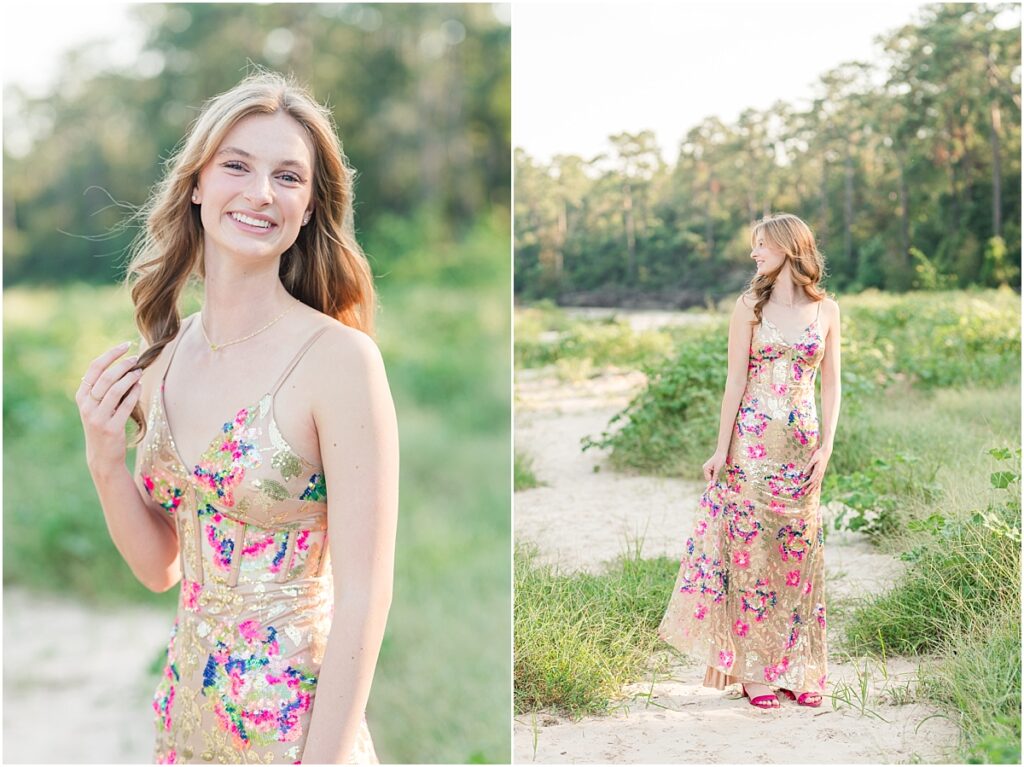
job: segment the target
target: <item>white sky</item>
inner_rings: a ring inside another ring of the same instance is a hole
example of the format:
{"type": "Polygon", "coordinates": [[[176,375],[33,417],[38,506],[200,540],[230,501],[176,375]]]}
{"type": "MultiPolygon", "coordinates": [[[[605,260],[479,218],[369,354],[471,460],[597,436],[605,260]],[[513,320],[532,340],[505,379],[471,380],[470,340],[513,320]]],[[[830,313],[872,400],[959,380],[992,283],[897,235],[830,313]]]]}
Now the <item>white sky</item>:
{"type": "Polygon", "coordinates": [[[112,65],[130,61],[142,42],[127,16],[128,3],[92,1],[75,3],[31,2],[4,3],[1,42],[4,85],[17,84],[33,95],[42,95],[47,91],[57,73],[62,53],[82,43],[104,39],[110,44],[105,53],[112,65]]]}
{"type": "Polygon", "coordinates": [[[607,137],[616,132],[652,129],[667,162],[676,160],[680,139],[706,116],[715,115],[730,123],[746,108],[765,109],[778,100],[799,105],[812,96],[812,84],[829,68],[849,60],[871,61],[880,57],[873,38],[915,20],[920,2],[895,0],[881,5],[867,2],[763,3],[714,2],[636,3],[521,3],[513,5],[513,143],[544,162],[559,152],[589,157],[608,150],[607,137]]]}

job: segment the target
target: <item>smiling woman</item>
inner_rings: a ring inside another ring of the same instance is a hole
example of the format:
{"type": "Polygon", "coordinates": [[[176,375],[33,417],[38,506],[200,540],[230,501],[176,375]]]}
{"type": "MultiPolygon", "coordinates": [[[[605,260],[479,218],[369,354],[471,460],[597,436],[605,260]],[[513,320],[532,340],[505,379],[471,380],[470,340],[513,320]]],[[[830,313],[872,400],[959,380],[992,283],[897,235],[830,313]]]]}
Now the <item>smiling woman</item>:
{"type": "Polygon", "coordinates": [[[110,349],[91,363],[75,396],[86,433],[86,458],[114,544],[140,581],[156,592],[182,584],[163,672],[153,700],[156,732],[155,760],[160,763],[377,762],[364,714],[391,600],[397,508],[397,431],[392,400],[380,353],[371,337],[375,298],[369,268],[353,234],[351,173],[327,111],[296,82],[262,71],[208,102],[145,209],[146,223],[128,272],[144,349],[139,357],[123,358],[128,344],[110,349]],[[203,310],[182,320],[177,303],[188,278],[203,281],[203,310]],[[127,471],[124,426],[130,415],[141,430],[134,477],[127,471]]]}

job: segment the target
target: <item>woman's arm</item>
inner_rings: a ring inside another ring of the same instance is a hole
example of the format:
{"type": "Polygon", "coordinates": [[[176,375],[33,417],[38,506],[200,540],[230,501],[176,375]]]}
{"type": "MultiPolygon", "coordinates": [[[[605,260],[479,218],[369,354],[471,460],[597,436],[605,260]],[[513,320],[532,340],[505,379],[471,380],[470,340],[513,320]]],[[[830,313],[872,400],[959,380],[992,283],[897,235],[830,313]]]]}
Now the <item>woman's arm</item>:
{"type": "Polygon", "coordinates": [[[838,305],[833,301],[826,299],[826,305],[828,314],[825,349],[821,365],[821,388],[823,417],[819,421],[819,442],[812,452],[807,465],[803,470],[807,478],[804,486],[806,492],[813,493],[819,491],[832,453],[841,400],[840,357],[840,321],[838,305]]]}
{"type": "Polygon", "coordinates": [[[839,305],[835,302],[827,299],[827,306],[829,310],[828,331],[826,335],[825,350],[821,365],[821,395],[823,415],[820,428],[820,447],[830,455],[833,449],[841,402],[841,379],[840,346],[841,342],[839,305]]]}
{"type": "Polygon", "coordinates": [[[92,362],[76,395],[86,439],[86,459],[112,540],[121,555],[139,581],[153,592],[163,592],[174,586],[180,578],[177,534],[173,524],[162,509],[147,502],[139,488],[138,470],[139,458],[136,459],[136,479],[129,473],[126,463],[125,424],[132,408],[147,387],[139,381],[139,374],[125,372],[136,362],[134,358],[118,359],[128,348],[123,345],[109,350],[92,362]]]}
{"type": "Polygon", "coordinates": [[[313,410],[328,490],[328,538],[333,571],[335,610],[316,691],[307,740],[301,760],[306,763],[345,763],[352,751],[367,702],[391,602],[398,503],[398,435],[393,402],[379,350],[368,336],[350,328],[340,327],[330,329],[318,343],[318,383],[314,384],[313,410]]]}
{"type": "Polygon", "coordinates": [[[720,426],[717,445],[717,451],[725,454],[728,450],[740,402],[746,387],[752,327],[749,323],[754,318],[752,306],[748,306],[742,294],[737,300],[730,322],[728,345],[728,369],[720,416],[720,426]]]}

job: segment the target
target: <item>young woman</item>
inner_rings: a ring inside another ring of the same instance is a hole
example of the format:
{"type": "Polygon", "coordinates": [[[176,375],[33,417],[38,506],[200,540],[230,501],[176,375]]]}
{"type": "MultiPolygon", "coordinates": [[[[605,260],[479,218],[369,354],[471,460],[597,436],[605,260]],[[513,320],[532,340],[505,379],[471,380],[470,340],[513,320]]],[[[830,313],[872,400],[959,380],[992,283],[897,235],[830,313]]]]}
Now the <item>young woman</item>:
{"type": "Polygon", "coordinates": [[[758,222],[752,232],[752,253],[757,269],[747,292],[738,299],[730,322],[727,383],[723,400],[717,451],[703,466],[708,486],[699,503],[700,515],[693,536],[689,538],[671,599],[658,633],[666,642],[708,664],[703,685],[720,689],[738,681],[752,705],[769,709],[781,705],[770,684],[803,706],[819,706],[827,677],[823,534],[819,502],[821,482],[832,452],[840,406],[840,320],[838,306],[819,285],[825,266],[809,227],[796,216],[781,213],[758,222]],[[819,366],[822,372],[822,422],[817,417],[814,385],[819,366]]]}
{"type": "Polygon", "coordinates": [[[352,176],[329,113],[291,79],[261,71],[206,104],[145,208],[146,226],[133,254],[128,279],[145,348],[139,357],[124,357],[128,344],[108,350],[91,363],[76,394],[85,431],[87,460],[114,543],[141,583],[160,593],[181,582],[179,605],[155,701],[157,763],[336,763],[377,761],[364,716],[391,598],[397,507],[397,433],[394,409],[380,354],[370,335],[376,302],[369,267],[353,236],[352,176]],[[202,310],[180,321],[177,298],[193,275],[203,282],[202,310]],[[127,471],[124,427],[129,414],[141,429],[134,477],[127,471]]]}

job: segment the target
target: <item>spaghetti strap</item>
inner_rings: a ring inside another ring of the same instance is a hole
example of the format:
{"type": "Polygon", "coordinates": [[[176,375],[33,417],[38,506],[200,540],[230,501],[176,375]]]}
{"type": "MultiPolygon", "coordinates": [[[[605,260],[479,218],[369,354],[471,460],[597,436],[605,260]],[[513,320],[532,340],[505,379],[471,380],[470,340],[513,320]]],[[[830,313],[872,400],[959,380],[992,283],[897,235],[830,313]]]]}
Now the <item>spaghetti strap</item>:
{"type": "Polygon", "coordinates": [[[188,317],[180,324],[178,332],[172,343],[171,348],[170,356],[162,374],[161,381],[161,386],[165,383],[166,377],[178,347],[187,325],[191,324],[192,320],[196,315],[194,314],[188,317]]]}
{"type": "Polygon", "coordinates": [[[329,326],[325,326],[314,333],[303,345],[285,369],[274,385],[270,392],[271,397],[275,396],[280,387],[313,343],[327,330],[329,326]]]}
{"type": "Polygon", "coordinates": [[[816,314],[815,321],[816,323],[820,316],[820,310],[822,302],[823,304],[823,299],[818,301],[818,304],[816,314]]]}

